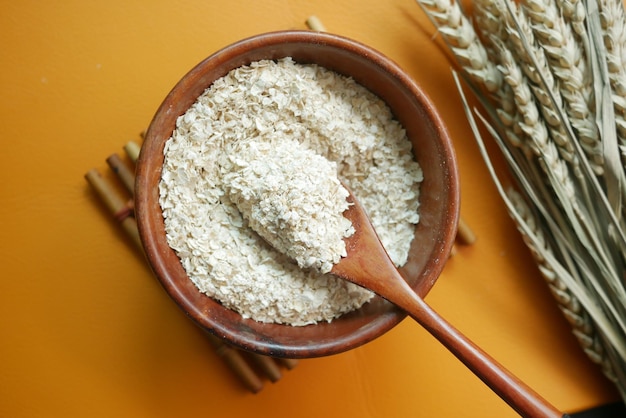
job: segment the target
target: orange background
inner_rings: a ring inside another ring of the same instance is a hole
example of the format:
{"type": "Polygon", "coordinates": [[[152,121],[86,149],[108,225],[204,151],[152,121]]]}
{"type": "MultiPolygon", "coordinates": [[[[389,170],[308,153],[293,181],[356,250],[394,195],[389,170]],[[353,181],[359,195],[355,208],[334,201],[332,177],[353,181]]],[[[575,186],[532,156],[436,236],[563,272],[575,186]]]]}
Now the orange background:
{"type": "Polygon", "coordinates": [[[619,399],[615,390],[580,350],[498,198],[467,125],[446,59],[427,19],[413,0],[376,1],[277,0],[259,1],[78,1],[49,2],[20,0],[0,2],[0,142],[0,216],[2,228],[0,244],[0,417],[172,417],[176,416],[335,417],[405,417],[412,416],[507,417],[516,415],[419,326],[408,320],[371,344],[337,356],[306,360],[258,394],[249,394],[225,367],[201,332],[183,315],[153,279],[140,252],[134,250],[82,177],[93,166],[106,173],[105,158],[131,140],[138,140],[164,96],[184,73],[210,53],[236,40],[259,32],[304,27],[305,18],[316,13],[329,30],[369,44],[398,62],[428,92],[448,126],[458,154],[462,184],[462,214],[480,238],[473,247],[460,247],[427,299],[436,310],[556,406],[570,412],[619,399]]]}

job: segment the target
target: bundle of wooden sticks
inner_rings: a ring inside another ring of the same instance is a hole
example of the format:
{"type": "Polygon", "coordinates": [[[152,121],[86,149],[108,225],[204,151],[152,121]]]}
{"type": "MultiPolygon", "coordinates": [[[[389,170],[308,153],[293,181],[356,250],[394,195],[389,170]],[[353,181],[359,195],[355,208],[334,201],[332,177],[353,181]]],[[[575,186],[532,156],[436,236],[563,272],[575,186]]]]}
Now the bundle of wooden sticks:
{"type": "MultiPolygon", "coordinates": [[[[127,158],[126,159],[115,152],[106,159],[108,165],[127,191],[127,197],[119,191],[119,187],[103,175],[96,169],[92,169],[85,174],[86,179],[112,215],[139,250],[143,251],[134,214],[133,198],[135,177],[133,165],[138,157],[141,146],[132,140],[123,147],[127,158]]],[[[257,393],[263,388],[265,378],[274,383],[281,379],[283,368],[289,370],[294,368],[297,364],[297,360],[289,359],[277,359],[253,353],[245,352],[229,345],[217,337],[210,334],[206,334],[215,349],[215,353],[221,357],[246,388],[253,393],[257,393]]]]}

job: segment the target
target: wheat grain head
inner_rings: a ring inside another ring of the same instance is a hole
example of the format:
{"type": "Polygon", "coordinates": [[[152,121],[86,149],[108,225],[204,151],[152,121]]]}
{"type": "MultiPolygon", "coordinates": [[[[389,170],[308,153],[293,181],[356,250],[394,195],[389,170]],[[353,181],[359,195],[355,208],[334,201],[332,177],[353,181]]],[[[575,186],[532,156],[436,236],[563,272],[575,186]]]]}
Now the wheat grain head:
{"type": "Polygon", "coordinates": [[[578,44],[572,33],[571,27],[563,19],[554,1],[548,0],[523,0],[522,5],[529,20],[536,40],[546,53],[551,71],[559,81],[559,86],[571,124],[575,131],[594,171],[598,175],[603,174],[603,165],[604,159],[598,129],[595,123],[594,98],[592,82],[582,46],[578,44]]]}

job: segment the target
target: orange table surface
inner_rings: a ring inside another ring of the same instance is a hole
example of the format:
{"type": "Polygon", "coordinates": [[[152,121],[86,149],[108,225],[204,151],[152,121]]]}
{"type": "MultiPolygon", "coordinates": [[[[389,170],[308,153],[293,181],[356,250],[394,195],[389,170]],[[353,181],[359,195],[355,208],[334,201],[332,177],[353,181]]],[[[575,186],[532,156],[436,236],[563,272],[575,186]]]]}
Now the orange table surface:
{"type": "Polygon", "coordinates": [[[315,13],[330,31],[367,43],[395,60],[427,91],[448,126],[458,154],[462,191],[462,214],[479,238],[475,246],[459,248],[426,300],[433,308],[556,406],[569,413],[620,399],[616,391],[582,352],[533,263],[497,195],[469,130],[446,58],[425,15],[413,0],[314,1],[310,0],[230,1],[42,1],[3,1],[0,6],[0,123],[2,149],[0,153],[0,262],[0,417],[151,417],[212,416],[297,417],[508,417],[517,415],[417,324],[408,320],[366,346],[331,357],[304,360],[258,394],[248,393],[227,369],[202,333],[184,316],[154,280],[140,252],[135,251],[82,177],[93,166],[106,173],[105,158],[144,131],[163,98],[183,74],[205,57],[229,43],[260,32],[305,27],[305,19],[315,13]]]}

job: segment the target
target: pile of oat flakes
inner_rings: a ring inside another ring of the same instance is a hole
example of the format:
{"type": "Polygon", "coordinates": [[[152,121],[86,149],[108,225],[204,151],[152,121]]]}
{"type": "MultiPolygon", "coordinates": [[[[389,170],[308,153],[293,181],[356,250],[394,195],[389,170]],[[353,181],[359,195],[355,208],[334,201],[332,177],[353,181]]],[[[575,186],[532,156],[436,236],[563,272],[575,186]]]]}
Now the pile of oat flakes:
{"type": "Polygon", "coordinates": [[[267,244],[247,223],[225,190],[223,160],[236,144],[249,138],[259,138],[270,143],[283,140],[294,142],[337,164],[338,177],[347,184],[366,209],[383,244],[396,265],[405,264],[419,215],[419,187],[423,172],[415,161],[405,132],[381,100],[351,79],[315,65],[301,65],[288,58],[275,61],[260,61],[236,69],[212,84],[177,122],[176,128],[165,147],[165,160],[159,189],[168,242],[178,255],[187,274],[200,290],[245,317],[264,322],[284,323],[298,326],[331,320],[364,304],[373,296],[370,292],[329,274],[321,274],[312,269],[302,269],[293,261],[267,244]]]}

